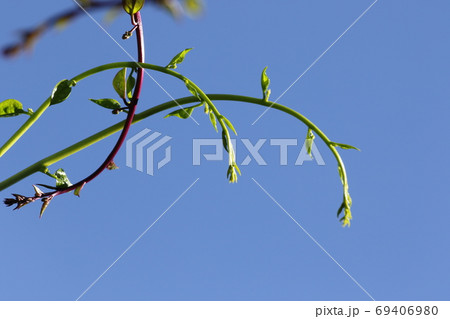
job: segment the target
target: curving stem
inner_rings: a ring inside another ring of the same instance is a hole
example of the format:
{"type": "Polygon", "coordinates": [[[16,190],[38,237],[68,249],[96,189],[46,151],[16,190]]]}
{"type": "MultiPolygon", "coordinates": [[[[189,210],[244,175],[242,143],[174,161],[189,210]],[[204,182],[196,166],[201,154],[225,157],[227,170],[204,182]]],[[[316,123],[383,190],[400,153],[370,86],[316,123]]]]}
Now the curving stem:
{"type": "MultiPolygon", "coordinates": [[[[88,183],[97,177],[106,169],[110,166],[125,140],[133,121],[136,109],[142,89],[143,78],[144,74],[143,68],[140,67],[140,63],[145,63],[145,58],[144,37],[142,21],[140,12],[137,12],[132,18],[132,24],[136,27],[138,54],[138,65],[136,85],[130,102],[128,106],[128,114],[119,138],[114,147],[105,160],[92,174],[80,181],[66,188],[46,193],[37,194],[33,197],[27,197],[25,204],[40,199],[44,202],[44,205],[49,203],[54,197],[60,195],[76,190],[80,190],[88,183]]],[[[17,208],[16,209],[21,207],[19,200],[17,208]]]]}

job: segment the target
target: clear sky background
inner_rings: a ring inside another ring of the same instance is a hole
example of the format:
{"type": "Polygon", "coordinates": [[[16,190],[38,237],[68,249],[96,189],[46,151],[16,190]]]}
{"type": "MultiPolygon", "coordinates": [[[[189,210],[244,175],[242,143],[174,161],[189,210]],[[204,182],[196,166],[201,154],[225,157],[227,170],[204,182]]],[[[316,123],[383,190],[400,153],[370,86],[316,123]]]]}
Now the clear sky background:
{"type": "MultiPolygon", "coordinates": [[[[268,166],[244,165],[238,184],[229,184],[226,178],[227,159],[192,165],[192,138],[219,138],[200,109],[193,113],[199,125],[190,120],[164,119],[161,113],[131,127],[130,136],[147,128],[171,137],[172,161],[151,177],[126,166],[124,148],[115,158],[120,170],[106,172],[83,189],[81,199],[70,194],[55,198],[40,221],[38,217],[40,204],[31,204],[18,211],[0,206],[0,300],[75,300],[198,178],[197,182],[80,300],[371,300],[369,293],[375,300],[449,300],[450,187],[449,151],[450,89],[450,5],[449,1],[380,0],[278,101],[308,116],[334,141],[358,146],[362,151],[340,151],[348,170],[354,217],[350,228],[342,228],[335,214],[341,202],[342,191],[334,157],[320,140],[315,140],[326,165],[321,167],[314,161],[294,166],[301,147],[289,147],[287,167],[279,164],[280,149],[266,142],[260,151],[268,166]],[[255,183],[254,179],[316,240],[317,244],[255,183]]],[[[176,22],[166,13],[148,5],[143,11],[148,62],[165,66],[181,49],[194,47],[178,70],[189,77],[208,93],[232,93],[261,97],[260,74],[266,65],[272,82],[272,100],[277,98],[374,2],[370,0],[273,1],[209,1],[203,17],[176,22]]],[[[103,63],[130,60],[124,52],[88,17],[82,17],[62,32],[52,31],[40,40],[32,53],[10,60],[0,59],[0,100],[15,98],[34,110],[46,99],[57,82],[103,63]]],[[[69,100],[48,110],[33,128],[0,160],[1,181],[38,160],[120,120],[124,115],[115,116],[87,100],[91,98],[116,97],[111,85],[114,70],[78,83],[69,100]]],[[[303,124],[273,109],[251,126],[265,108],[241,103],[217,102],[217,106],[233,122],[241,138],[248,138],[254,145],[258,139],[297,138],[301,144],[307,132],[303,124]]],[[[74,6],[71,0],[4,2],[0,14],[1,46],[16,41],[14,30],[35,25],[49,15],[74,6]]],[[[51,167],[53,171],[63,166],[73,183],[86,176],[102,162],[116,140],[116,135],[51,167]]],[[[139,111],[171,99],[147,76],[139,111]]],[[[119,40],[130,27],[129,20],[125,14],[105,28],[134,56],[136,42],[119,40]]],[[[32,183],[53,183],[46,175],[36,174],[0,193],[3,199],[12,193],[33,194],[32,183]]],[[[175,98],[190,95],[181,82],[151,71],[151,75],[175,98]]],[[[25,116],[0,120],[0,142],[4,142],[25,120],[25,116]]],[[[238,163],[247,156],[244,145],[238,141],[238,163]]],[[[96,12],[93,16],[101,22],[105,13],[96,12]]]]}

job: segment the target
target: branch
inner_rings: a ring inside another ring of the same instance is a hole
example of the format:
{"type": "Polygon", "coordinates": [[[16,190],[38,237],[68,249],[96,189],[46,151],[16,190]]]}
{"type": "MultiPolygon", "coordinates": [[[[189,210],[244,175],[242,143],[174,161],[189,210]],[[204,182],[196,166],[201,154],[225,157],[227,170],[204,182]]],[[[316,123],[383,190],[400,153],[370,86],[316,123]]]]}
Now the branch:
{"type": "MultiPolygon", "coordinates": [[[[20,40],[17,42],[4,47],[3,46],[2,53],[5,57],[12,57],[31,49],[37,40],[45,33],[57,26],[69,23],[78,18],[84,15],[83,11],[78,5],[73,8],[54,15],[48,18],[38,25],[20,32],[20,40]]],[[[78,0],[79,4],[86,10],[91,11],[103,10],[108,9],[113,10],[122,8],[122,0],[107,0],[103,1],[87,0],[78,0]]],[[[177,17],[181,15],[182,8],[178,2],[174,0],[148,0],[153,4],[163,8],[170,12],[173,16],[177,17]]],[[[198,3],[199,8],[202,6],[198,3]]]]}
{"type": "MultiPolygon", "coordinates": [[[[207,94],[208,99],[212,101],[216,100],[225,101],[235,101],[249,103],[279,110],[298,119],[321,138],[333,154],[337,161],[344,189],[344,199],[341,205],[347,205],[348,189],[348,179],[343,161],[333,142],[312,122],[303,115],[296,111],[286,106],[257,98],[245,96],[224,94],[207,94]]],[[[25,178],[37,172],[40,172],[49,166],[94,144],[106,138],[122,129],[125,121],[122,121],[75,144],[59,152],[45,158],[0,183],[0,191],[5,189],[25,178]]],[[[135,115],[133,124],[153,115],[177,106],[198,102],[198,98],[193,96],[189,96],[164,103],[154,107],[135,115]]],[[[348,225],[351,218],[350,206],[345,212],[344,225],[348,225]]]]}
{"type": "MultiPolygon", "coordinates": [[[[36,194],[32,197],[27,197],[20,195],[14,194],[15,199],[6,199],[4,203],[8,206],[17,204],[15,210],[29,203],[40,199],[43,203],[40,215],[41,216],[46,208],[54,197],[73,191],[78,194],[85,185],[97,177],[106,169],[112,165],[115,157],[122,146],[132,124],[136,109],[142,89],[142,85],[144,72],[142,68],[138,68],[137,73],[137,80],[131,101],[128,106],[128,113],[120,136],[113,149],[99,168],[87,177],[77,183],[63,189],[56,189],[55,191],[44,193],[35,186],[36,194]]],[[[145,55],[143,29],[141,17],[140,13],[138,12],[130,17],[137,33],[138,59],[139,63],[145,63],[145,55]]],[[[44,170],[45,174],[47,171],[45,168],[44,170]]]]}
{"type": "MultiPolygon", "coordinates": [[[[203,93],[190,79],[170,69],[163,67],[146,63],[130,62],[116,62],[99,66],[88,70],[76,76],[68,81],[75,83],[77,83],[95,74],[108,70],[119,68],[141,68],[148,69],[167,74],[179,79],[185,83],[188,82],[194,86],[199,93],[203,93]]],[[[12,147],[43,114],[47,110],[50,105],[51,98],[48,98],[27,120],[7,141],[4,145],[0,147],[0,158],[12,147]]],[[[220,115],[214,105],[212,105],[218,114],[220,115]]]]}

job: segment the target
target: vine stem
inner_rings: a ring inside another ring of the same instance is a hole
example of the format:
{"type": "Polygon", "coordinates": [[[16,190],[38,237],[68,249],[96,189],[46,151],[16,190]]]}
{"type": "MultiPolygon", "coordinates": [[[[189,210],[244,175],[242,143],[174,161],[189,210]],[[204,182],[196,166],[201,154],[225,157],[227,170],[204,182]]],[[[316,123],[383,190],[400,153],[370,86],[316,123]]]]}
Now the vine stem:
{"type": "Polygon", "coordinates": [[[1,148],[0,146],[0,158],[23,136],[28,129],[30,129],[33,124],[37,121],[50,105],[51,101],[51,100],[50,96],[27,120],[5,143],[1,148]]]}
{"type": "MultiPolygon", "coordinates": [[[[79,188],[81,188],[101,174],[113,161],[118,152],[122,146],[131,127],[140,95],[141,95],[144,73],[142,68],[138,68],[136,84],[129,106],[129,110],[121,133],[114,147],[108,156],[99,168],[86,178],[71,186],[70,187],[47,194],[43,194],[43,196],[49,196],[53,197],[59,195],[70,192],[79,188]]],[[[145,63],[145,49],[143,27],[140,12],[138,12],[133,16],[131,16],[132,23],[136,27],[138,54],[138,63],[145,63]]]]}
{"type": "MultiPolygon", "coordinates": [[[[128,106],[129,110],[126,118],[123,124],[121,133],[114,147],[105,160],[92,174],[80,181],[66,188],[42,194],[37,194],[35,198],[47,198],[50,200],[56,196],[70,192],[81,188],[101,174],[113,161],[124,142],[128,133],[129,129],[132,125],[136,109],[142,89],[144,73],[142,68],[138,68],[136,84],[131,100],[128,106]]],[[[145,63],[145,50],[143,28],[140,12],[138,12],[133,16],[131,17],[132,23],[136,28],[138,52],[138,63],[145,63]]],[[[40,171],[47,172],[47,166],[43,167],[40,167],[40,171]]],[[[41,115],[44,111],[41,111],[41,115]]]]}
{"type": "MultiPolygon", "coordinates": [[[[72,20],[84,15],[84,10],[79,7],[80,6],[86,10],[90,11],[105,9],[122,9],[122,1],[118,0],[107,0],[97,1],[91,0],[82,2],[78,0],[78,6],[76,7],[51,16],[33,28],[26,29],[21,32],[21,39],[17,42],[2,48],[3,55],[7,57],[12,57],[24,50],[30,49],[36,40],[51,28],[56,26],[60,23],[65,24],[72,20]]],[[[158,0],[150,0],[154,4],[164,6],[164,1],[158,0]]]]}
{"type": "MultiPolygon", "coordinates": [[[[223,129],[227,132],[226,126],[218,110],[211,101],[196,84],[186,77],[170,69],[156,65],[139,62],[116,62],[95,67],[84,72],[72,78],[70,81],[77,83],[86,78],[98,73],[112,69],[123,68],[133,68],[135,67],[152,70],[170,75],[183,81],[184,82],[188,82],[197,90],[199,94],[211,108],[218,119],[223,129]]],[[[0,158],[14,145],[43,114],[47,110],[50,105],[51,98],[48,98],[7,141],[0,149],[0,158]]]]}
{"type": "MultiPolygon", "coordinates": [[[[37,162],[0,183],[0,192],[7,188],[25,178],[37,172],[42,172],[49,166],[86,148],[102,140],[119,131],[124,127],[125,121],[122,121],[99,132],[77,143],[43,159],[37,162]]],[[[330,139],[312,122],[303,115],[298,112],[280,104],[258,98],[238,95],[224,94],[206,94],[209,100],[231,101],[244,102],[273,108],[295,117],[316,133],[324,142],[334,155],[342,172],[342,176],[344,187],[347,185],[347,177],[344,164],[339,153],[333,145],[330,139]]],[[[193,96],[189,96],[164,103],[151,108],[135,115],[132,124],[139,122],[146,118],[174,107],[198,102],[198,98],[193,96]]]]}
{"type": "MultiPolygon", "coordinates": [[[[344,190],[343,195],[343,202],[338,211],[338,217],[344,209],[345,209],[344,225],[349,225],[351,217],[350,207],[351,205],[351,199],[348,190],[348,181],[345,166],[333,142],[315,125],[311,121],[301,114],[285,106],[262,99],[253,98],[244,96],[219,94],[207,95],[190,80],[184,76],[170,69],[163,67],[150,64],[133,62],[117,62],[99,66],[84,72],[73,78],[72,81],[77,82],[96,73],[116,68],[138,67],[142,73],[142,69],[149,69],[168,74],[183,81],[186,84],[190,84],[198,93],[203,101],[209,105],[218,119],[229,141],[230,140],[229,133],[223,118],[215,107],[211,100],[215,99],[248,102],[274,108],[282,111],[295,117],[301,121],[320,137],[331,151],[337,160],[339,173],[344,190]]],[[[39,162],[9,178],[0,184],[0,191],[8,187],[27,176],[32,174],[37,171],[47,172],[47,167],[55,162],[55,156],[65,155],[62,158],[69,156],[64,154],[68,151],[72,154],[85,147],[85,143],[89,141],[91,138],[100,136],[99,140],[120,130],[120,127],[116,130],[101,138],[103,133],[108,132],[112,127],[109,128],[94,135],[89,138],[78,143],[39,162]],[[74,146],[75,150],[72,152],[74,146]],[[81,146],[77,151],[76,149],[81,146]]],[[[198,97],[190,97],[188,102],[179,103],[184,100],[175,100],[162,104],[166,109],[188,103],[196,102],[200,101],[198,97]]],[[[45,102],[38,111],[30,117],[29,121],[35,122],[42,114],[47,107],[45,102]]],[[[62,194],[83,187],[86,182],[82,181],[71,187],[60,191],[62,194]]],[[[27,129],[20,128],[14,135],[17,141],[26,131],[32,125],[30,124],[27,129]]],[[[7,150],[16,142],[11,138],[1,149],[7,150]]],[[[84,181],[89,181],[96,177],[102,171],[96,171],[84,181]]],[[[126,135],[121,135],[122,143],[126,135]]],[[[48,193],[43,196],[49,196],[53,193],[48,193]]],[[[116,154],[119,149],[115,149],[116,154]]],[[[106,166],[101,170],[105,170],[106,166]]]]}

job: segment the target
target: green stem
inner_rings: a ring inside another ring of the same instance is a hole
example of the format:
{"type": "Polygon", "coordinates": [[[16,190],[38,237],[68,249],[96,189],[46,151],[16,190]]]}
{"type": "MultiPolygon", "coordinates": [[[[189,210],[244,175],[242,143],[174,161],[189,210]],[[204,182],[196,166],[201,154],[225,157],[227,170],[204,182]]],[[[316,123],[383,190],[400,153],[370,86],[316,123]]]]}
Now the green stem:
{"type": "MultiPolygon", "coordinates": [[[[29,167],[23,170],[0,183],[0,192],[7,188],[25,178],[37,172],[44,171],[49,166],[59,161],[80,151],[89,146],[94,144],[119,131],[123,128],[124,120],[91,136],[67,148],[45,158],[35,163],[29,167]]],[[[257,98],[245,96],[224,94],[207,94],[209,100],[235,101],[244,102],[274,108],[290,115],[298,119],[311,129],[324,141],[335,157],[342,172],[342,176],[344,187],[347,187],[347,178],[344,164],[338,152],[335,147],[331,145],[331,140],[313,123],[303,115],[283,105],[264,100],[257,98]]],[[[197,97],[191,96],[167,102],[154,107],[135,115],[133,124],[155,114],[180,105],[198,102],[197,97]]],[[[122,63],[119,67],[125,67],[122,63]]]]}
{"type": "Polygon", "coordinates": [[[0,157],[2,157],[25,133],[40,117],[50,105],[51,98],[48,98],[34,113],[30,115],[30,116],[27,120],[11,137],[0,149],[0,157]]]}
{"type": "MultiPolygon", "coordinates": [[[[342,220],[344,225],[349,225],[351,217],[350,207],[351,201],[348,191],[348,185],[347,176],[344,164],[338,152],[335,147],[325,134],[321,130],[305,117],[299,113],[285,106],[260,99],[245,96],[214,94],[210,95],[206,95],[201,89],[190,80],[184,76],[168,68],[150,64],[133,62],[117,62],[96,67],[80,74],[73,78],[72,81],[78,82],[94,74],[115,68],[134,67],[149,69],[170,75],[181,80],[186,84],[190,84],[211,109],[222,127],[226,137],[230,140],[229,132],[222,116],[214,105],[211,100],[222,100],[247,102],[277,109],[297,118],[315,132],[327,145],[337,160],[341,179],[344,189],[343,202],[338,212],[338,216],[344,210],[345,214],[342,220]]],[[[0,191],[12,185],[18,181],[36,172],[46,168],[48,166],[120,130],[122,122],[98,133],[64,150],[46,158],[0,183],[0,191]]],[[[47,99],[41,106],[28,120],[0,149],[0,157],[32,126],[48,107],[51,99],[47,99]]],[[[198,97],[190,97],[176,100],[165,103],[139,114],[146,117],[152,115],[153,110],[163,106],[158,112],[175,106],[179,106],[187,103],[198,102],[198,97]]],[[[234,162],[234,150],[229,152],[230,160],[234,162]]],[[[134,122],[141,119],[137,118],[134,122]]]]}
{"type": "MultiPolygon", "coordinates": [[[[170,75],[179,79],[184,82],[187,81],[193,85],[203,97],[204,94],[194,83],[184,76],[170,69],[163,67],[146,63],[130,62],[116,62],[99,66],[86,71],[78,75],[70,80],[77,83],[86,78],[95,74],[108,70],[127,67],[131,68],[136,67],[149,69],[170,75]]],[[[48,98],[12,136],[0,149],[0,158],[13,146],[44,113],[50,105],[50,98],[48,98]]],[[[216,114],[220,115],[214,105],[209,101],[213,110],[216,114]]],[[[223,120],[220,125],[224,126],[223,120]]]]}
{"type": "MultiPolygon", "coordinates": [[[[232,167],[236,165],[235,160],[236,160],[235,156],[235,152],[232,145],[231,140],[230,134],[227,126],[224,120],[224,118],[215,106],[214,104],[208,96],[208,95],[203,92],[197,85],[187,78],[183,76],[183,80],[187,83],[188,82],[196,91],[204,102],[206,102],[209,107],[213,112],[220,124],[228,142],[229,165],[232,167]]],[[[232,181],[237,181],[236,179],[232,181]]]]}

